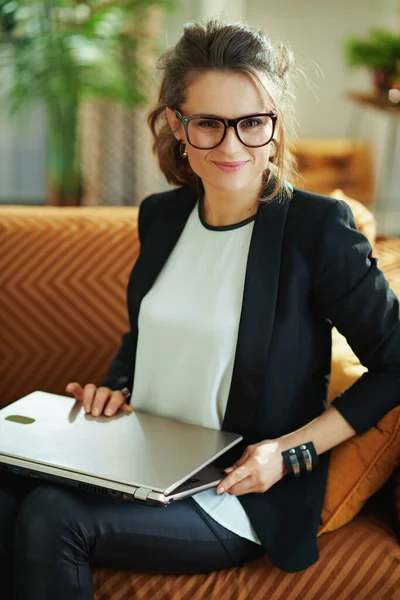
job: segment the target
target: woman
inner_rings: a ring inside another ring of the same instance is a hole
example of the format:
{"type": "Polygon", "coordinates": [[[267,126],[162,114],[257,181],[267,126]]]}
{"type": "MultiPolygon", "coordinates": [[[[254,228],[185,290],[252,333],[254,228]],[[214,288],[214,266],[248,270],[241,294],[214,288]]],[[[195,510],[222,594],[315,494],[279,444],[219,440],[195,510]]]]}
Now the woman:
{"type": "Polygon", "coordinates": [[[216,489],[210,489],[163,509],[120,502],[55,486],[38,486],[4,479],[0,491],[1,537],[4,557],[15,560],[15,597],[19,599],[91,599],[93,594],[90,564],[100,564],[143,572],[170,573],[201,573],[242,564],[266,553],[280,569],[295,573],[319,559],[316,536],[324,498],[330,449],[354,435],[364,433],[397,404],[400,396],[400,349],[399,304],[379,269],[366,237],[356,230],[351,211],[345,203],[292,188],[285,179],[291,170],[287,141],[287,120],[290,108],[287,86],[292,59],[290,52],[244,24],[225,25],[213,20],[205,24],[188,23],[178,44],[162,56],[163,75],[158,104],[149,114],[155,152],[167,181],[180,187],[145,198],[138,214],[141,253],[131,273],[128,289],[128,307],[131,325],[102,385],[70,383],[67,388],[92,415],[112,415],[129,400],[134,407],[197,424],[242,433],[244,442],[226,457],[226,475],[216,489]],[[327,409],[326,396],[330,370],[331,328],[336,325],[369,370],[327,409]]]}

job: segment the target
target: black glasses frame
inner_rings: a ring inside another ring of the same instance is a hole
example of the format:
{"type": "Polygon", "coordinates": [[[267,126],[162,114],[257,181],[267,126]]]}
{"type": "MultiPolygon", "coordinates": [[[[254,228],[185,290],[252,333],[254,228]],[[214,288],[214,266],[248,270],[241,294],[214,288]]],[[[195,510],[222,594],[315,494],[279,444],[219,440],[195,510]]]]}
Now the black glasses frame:
{"type": "Polygon", "coordinates": [[[180,113],[178,109],[172,109],[174,110],[179,121],[183,124],[188,142],[194,148],[207,150],[215,148],[221,144],[225,138],[228,128],[232,126],[240,142],[246,146],[254,148],[266,146],[268,144],[272,141],[275,131],[278,116],[275,112],[263,113],[257,113],[234,119],[230,119],[215,117],[208,115],[193,115],[190,117],[185,117],[180,113]],[[188,130],[189,121],[200,118],[207,119],[210,119],[221,122],[224,126],[224,132],[222,138],[216,145],[205,148],[194,145],[190,140],[188,130]],[[263,144],[257,145],[250,145],[243,142],[239,135],[238,126],[238,122],[261,116],[267,116],[271,117],[273,123],[271,136],[269,140],[263,144]]]}

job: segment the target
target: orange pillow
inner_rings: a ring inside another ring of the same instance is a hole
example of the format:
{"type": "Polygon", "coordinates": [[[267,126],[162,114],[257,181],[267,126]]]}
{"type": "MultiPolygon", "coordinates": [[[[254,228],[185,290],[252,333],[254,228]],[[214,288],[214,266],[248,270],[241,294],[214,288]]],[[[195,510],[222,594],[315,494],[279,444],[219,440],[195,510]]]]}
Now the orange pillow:
{"type": "Polygon", "coordinates": [[[360,202],[345,195],[341,189],[335,189],[329,196],[333,198],[344,201],[349,205],[354,216],[355,223],[358,230],[365,234],[374,250],[375,247],[376,235],[376,221],[374,216],[368,208],[360,202]]]}
{"type": "MultiPolygon", "coordinates": [[[[331,454],[325,498],[318,535],[338,528],[351,520],[361,509],[365,503],[389,478],[400,461],[400,407],[396,407],[377,423],[377,425],[360,436],[354,436],[331,450],[331,454]]],[[[343,336],[334,328],[332,332],[332,367],[328,398],[329,403],[340,393],[352,385],[367,369],[361,364],[343,336]]],[[[339,189],[330,195],[348,202],[354,215],[357,228],[366,234],[373,248],[375,244],[376,225],[374,217],[366,207],[357,201],[347,198],[339,189]]],[[[400,264],[395,275],[391,266],[391,287],[396,292],[392,284],[394,280],[400,288],[400,264]]],[[[397,243],[396,250],[400,253],[400,239],[397,243]]]]}

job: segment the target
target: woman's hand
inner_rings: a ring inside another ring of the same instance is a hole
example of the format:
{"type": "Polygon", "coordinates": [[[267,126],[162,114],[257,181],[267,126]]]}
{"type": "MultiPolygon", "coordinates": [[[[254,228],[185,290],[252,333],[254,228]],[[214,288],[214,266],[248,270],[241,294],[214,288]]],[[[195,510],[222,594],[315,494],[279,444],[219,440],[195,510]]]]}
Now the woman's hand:
{"type": "Polygon", "coordinates": [[[98,416],[103,413],[107,416],[112,416],[121,408],[127,412],[132,412],[133,408],[125,402],[125,398],[121,391],[114,391],[106,387],[97,387],[93,384],[89,383],[82,388],[78,382],[73,382],[68,384],[65,388],[67,392],[72,393],[76,400],[82,402],[84,408],[86,413],[90,413],[94,416],[98,416]]]}
{"type": "Polygon", "coordinates": [[[217,485],[217,493],[221,493],[225,491],[237,496],[253,492],[262,493],[266,491],[282,478],[286,473],[286,467],[281,453],[281,449],[277,440],[264,440],[262,442],[248,446],[240,459],[225,470],[229,474],[217,485]]]}

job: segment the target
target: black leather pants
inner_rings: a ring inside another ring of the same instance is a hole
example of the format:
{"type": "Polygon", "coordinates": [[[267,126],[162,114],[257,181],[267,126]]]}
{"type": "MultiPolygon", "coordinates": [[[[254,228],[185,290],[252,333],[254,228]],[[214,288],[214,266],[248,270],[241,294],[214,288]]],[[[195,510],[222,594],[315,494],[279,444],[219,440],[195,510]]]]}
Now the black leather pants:
{"type": "Polygon", "coordinates": [[[203,573],[243,564],[264,554],[261,546],[237,535],[218,524],[191,498],[180,501],[165,508],[161,508],[115,500],[67,487],[44,484],[15,475],[2,473],[0,477],[0,552],[1,596],[6,600],[93,600],[93,583],[90,565],[99,565],[141,572],[170,574],[203,573]]]}

